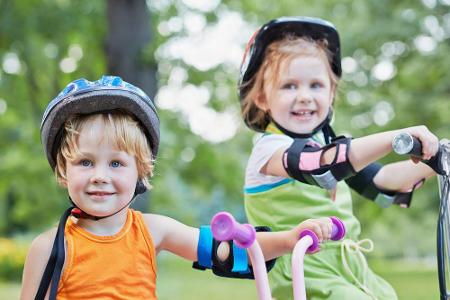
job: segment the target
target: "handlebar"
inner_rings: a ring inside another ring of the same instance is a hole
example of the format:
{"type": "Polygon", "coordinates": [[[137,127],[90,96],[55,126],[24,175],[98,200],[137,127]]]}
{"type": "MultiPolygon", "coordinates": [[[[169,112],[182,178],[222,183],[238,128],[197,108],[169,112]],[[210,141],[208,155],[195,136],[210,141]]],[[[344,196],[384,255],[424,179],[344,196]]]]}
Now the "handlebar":
{"type": "Polygon", "coordinates": [[[252,245],[256,238],[256,232],[253,226],[249,224],[241,224],[235,220],[233,216],[226,212],[218,212],[212,219],[211,224],[211,228],[214,238],[220,241],[224,241],[233,240],[239,247],[244,248],[248,248],[252,245]]]}
{"type": "MultiPolygon", "coordinates": [[[[332,222],[332,227],[331,240],[336,241],[341,240],[345,235],[346,231],[345,227],[343,223],[339,218],[335,217],[330,217],[330,218],[332,222]]],[[[312,244],[308,247],[307,252],[308,253],[313,253],[318,251],[319,249],[319,241],[317,236],[312,230],[306,229],[301,232],[299,237],[300,239],[304,237],[309,235],[310,236],[312,240],[312,244]]]]}
{"type": "Polygon", "coordinates": [[[395,153],[399,154],[400,155],[409,154],[411,155],[420,157],[422,154],[422,146],[420,140],[405,132],[403,132],[395,136],[392,142],[392,147],[395,153]]]}
{"type": "MultiPolygon", "coordinates": [[[[256,238],[256,232],[253,226],[249,224],[241,224],[235,220],[233,216],[226,212],[218,212],[212,219],[211,224],[211,228],[214,238],[220,241],[224,241],[233,240],[240,248],[249,248],[254,242],[256,238]]],[[[337,241],[343,238],[346,232],[343,222],[338,217],[330,217],[332,224],[331,240],[337,241]]],[[[307,252],[310,253],[316,252],[319,248],[319,241],[317,235],[311,230],[306,229],[300,233],[299,238],[300,239],[308,235],[312,238],[313,242],[311,246],[309,247],[307,252]]]]}
{"type": "MultiPolygon", "coordinates": [[[[395,153],[402,155],[407,154],[418,157],[422,157],[422,145],[420,140],[406,132],[403,132],[394,137],[392,141],[392,147],[395,153]]],[[[449,161],[450,149],[448,140],[441,140],[438,151],[435,156],[434,156],[428,160],[423,160],[423,162],[429,166],[437,173],[441,175],[448,174],[448,163],[443,163],[449,161]]]]}

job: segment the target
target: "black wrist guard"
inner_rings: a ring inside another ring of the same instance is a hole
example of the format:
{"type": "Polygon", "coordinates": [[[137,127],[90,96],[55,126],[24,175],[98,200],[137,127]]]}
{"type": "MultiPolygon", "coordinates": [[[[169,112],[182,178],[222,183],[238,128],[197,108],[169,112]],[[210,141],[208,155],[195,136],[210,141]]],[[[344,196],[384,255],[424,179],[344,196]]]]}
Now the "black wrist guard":
{"type": "MultiPolygon", "coordinates": [[[[200,229],[200,234],[198,248],[198,261],[193,263],[193,268],[200,270],[212,269],[213,273],[218,276],[231,278],[254,279],[253,269],[248,263],[247,253],[246,249],[241,248],[237,246],[231,241],[225,241],[229,244],[230,252],[228,258],[224,261],[220,260],[217,254],[217,250],[221,242],[213,238],[211,233],[210,226],[202,226],[200,229]]],[[[266,262],[266,267],[268,272],[272,269],[277,259],[273,259],[266,262]]],[[[263,226],[256,226],[255,229],[258,232],[264,232],[271,231],[269,227],[263,226]]]]}

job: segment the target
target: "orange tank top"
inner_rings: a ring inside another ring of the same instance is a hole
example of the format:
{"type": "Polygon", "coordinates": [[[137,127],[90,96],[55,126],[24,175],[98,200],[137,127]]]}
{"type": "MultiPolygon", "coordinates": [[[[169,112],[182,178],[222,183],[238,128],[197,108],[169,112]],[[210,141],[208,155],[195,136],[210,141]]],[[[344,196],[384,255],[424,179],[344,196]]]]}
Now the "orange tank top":
{"type": "Polygon", "coordinates": [[[65,228],[65,236],[67,245],[65,266],[59,284],[57,300],[96,299],[156,299],[156,255],[152,239],[145,224],[141,213],[129,208],[126,223],[118,233],[112,236],[96,236],[81,228],[69,218],[65,228]]]}

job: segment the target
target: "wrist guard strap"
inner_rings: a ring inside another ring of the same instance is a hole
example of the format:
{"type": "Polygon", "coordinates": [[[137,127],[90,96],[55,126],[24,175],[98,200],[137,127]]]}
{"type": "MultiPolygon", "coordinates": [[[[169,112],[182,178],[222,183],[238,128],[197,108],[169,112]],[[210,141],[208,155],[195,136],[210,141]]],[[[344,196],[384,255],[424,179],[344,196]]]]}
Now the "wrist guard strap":
{"type": "Polygon", "coordinates": [[[378,163],[372,163],[359,172],[354,176],[346,180],[346,183],[359,194],[368,199],[372,200],[380,206],[386,208],[394,204],[396,204],[402,207],[409,207],[411,203],[413,191],[419,188],[425,180],[422,180],[415,184],[411,190],[406,192],[396,191],[390,191],[378,188],[374,183],[373,179],[382,167],[382,165],[378,163]]]}
{"type": "MultiPolygon", "coordinates": [[[[240,248],[231,241],[224,241],[229,244],[230,252],[228,257],[225,261],[221,261],[217,255],[217,250],[221,242],[213,238],[210,226],[200,226],[200,234],[197,251],[198,261],[193,263],[192,267],[199,270],[212,269],[213,273],[218,276],[232,278],[254,279],[253,271],[252,267],[248,264],[247,249],[240,248]]],[[[275,259],[266,262],[267,271],[269,272],[275,264],[275,259]]],[[[260,226],[255,227],[256,231],[271,231],[269,227],[260,226]]]]}
{"type": "Polygon", "coordinates": [[[351,138],[341,137],[333,139],[331,143],[323,147],[316,145],[305,139],[294,139],[293,143],[285,152],[283,156],[283,166],[287,173],[293,178],[304,183],[321,187],[328,190],[333,190],[336,186],[337,182],[350,177],[356,173],[349,160],[348,155],[350,147],[351,138]],[[325,152],[332,148],[336,148],[336,153],[334,159],[329,165],[321,165],[321,159],[325,152]]]}

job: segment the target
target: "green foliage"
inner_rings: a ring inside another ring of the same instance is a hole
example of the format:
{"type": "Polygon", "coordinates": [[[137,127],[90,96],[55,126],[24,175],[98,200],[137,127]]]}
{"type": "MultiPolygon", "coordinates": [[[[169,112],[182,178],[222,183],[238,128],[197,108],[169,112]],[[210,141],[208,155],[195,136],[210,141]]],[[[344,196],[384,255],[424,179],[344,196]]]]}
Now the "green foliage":
{"type": "Polygon", "coordinates": [[[22,275],[22,271],[28,249],[28,244],[22,241],[3,238],[0,238],[0,281],[20,281],[22,275]]]}
{"type": "MultiPolygon", "coordinates": [[[[151,207],[155,212],[167,214],[192,225],[206,223],[215,211],[226,209],[244,219],[242,190],[246,161],[251,148],[253,136],[240,119],[236,88],[239,63],[223,62],[201,70],[180,55],[182,49],[168,50],[164,46],[183,38],[197,39],[224,19],[227,13],[236,13],[242,22],[242,29],[235,38],[242,51],[252,32],[269,19],[284,15],[309,15],[327,19],[336,24],[341,36],[343,57],[353,58],[357,68],[344,74],[336,104],[335,127],[339,133],[350,133],[355,137],[386,130],[424,123],[440,137],[450,137],[448,114],[450,110],[449,92],[449,26],[448,6],[437,0],[434,7],[426,7],[433,1],[327,1],[268,1],[250,0],[218,0],[215,8],[203,10],[180,0],[148,1],[153,16],[154,42],[141,53],[140,62],[157,62],[160,87],[203,87],[210,93],[204,106],[220,115],[229,110],[235,113],[238,126],[236,136],[221,142],[210,142],[194,132],[189,116],[179,106],[188,102],[181,92],[174,94],[176,108],[160,108],[161,126],[161,147],[152,184],[151,207]],[[394,67],[394,76],[387,80],[378,80],[374,74],[374,68],[380,61],[390,61],[394,67]],[[420,52],[416,46],[419,36],[430,37],[437,47],[429,52],[420,52]],[[204,23],[204,28],[196,32],[189,28],[187,16],[204,23]],[[180,79],[173,75],[181,70],[186,73],[180,79]],[[169,23],[174,27],[164,32],[169,23]]],[[[5,0],[0,2],[0,56],[3,68],[0,72],[0,196],[0,235],[11,235],[17,232],[40,231],[56,221],[68,203],[66,192],[57,186],[43,153],[39,135],[40,117],[47,103],[68,81],[81,77],[95,79],[106,72],[105,39],[107,31],[105,1],[67,1],[5,0]],[[76,69],[66,73],[61,70],[62,60],[73,56],[82,48],[82,58],[75,59],[76,69]],[[20,68],[16,71],[6,68],[6,62],[19,62],[20,68]]],[[[436,183],[432,181],[416,194],[411,210],[392,208],[384,211],[367,200],[355,199],[355,211],[363,223],[363,236],[373,237],[377,243],[377,256],[427,256],[433,254],[435,245],[433,235],[437,211],[436,183]],[[395,236],[397,243],[391,243],[386,236],[395,236]],[[426,237],[426,242],[416,240],[419,236],[426,237]]],[[[396,156],[388,156],[382,162],[398,160],[396,156]]],[[[204,123],[205,128],[214,124],[204,123]]]]}

